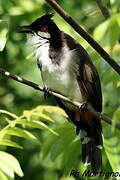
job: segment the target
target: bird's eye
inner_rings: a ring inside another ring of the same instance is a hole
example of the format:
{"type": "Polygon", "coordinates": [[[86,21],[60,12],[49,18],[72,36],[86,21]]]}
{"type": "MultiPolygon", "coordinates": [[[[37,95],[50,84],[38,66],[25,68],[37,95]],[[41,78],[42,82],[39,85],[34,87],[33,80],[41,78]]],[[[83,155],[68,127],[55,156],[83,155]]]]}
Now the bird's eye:
{"type": "Polygon", "coordinates": [[[44,27],[40,27],[40,31],[44,32],[48,32],[48,27],[46,26],[42,26],[44,27]]]}

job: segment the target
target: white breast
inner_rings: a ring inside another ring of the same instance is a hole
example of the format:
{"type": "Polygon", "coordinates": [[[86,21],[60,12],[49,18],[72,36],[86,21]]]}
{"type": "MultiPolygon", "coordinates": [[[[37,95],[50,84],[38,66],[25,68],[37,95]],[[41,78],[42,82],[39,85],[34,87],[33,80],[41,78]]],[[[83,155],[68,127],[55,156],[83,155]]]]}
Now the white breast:
{"type": "MultiPolygon", "coordinates": [[[[45,85],[49,88],[70,98],[78,101],[82,103],[83,101],[79,87],[76,79],[75,74],[70,71],[70,68],[71,70],[74,59],[70,51],[68,51],[67,47],[64,47],[63,51],[64,56],[62,56],[62,59],[64,59],[59,65],[57,64],[53,64],[50,58],[49,57],[49,42],[48,44],[44,39],[40,41],[40,44],[44,44],[43,45],[37,48],[35,48],[35,52],[34,50],[35,55],[39,62],[42,67],[42,71],[41,74],[43,81],[44,85],[45,85]]],[[[37,42],[38,42],[38,40],[34,41],[37,42]]]]}

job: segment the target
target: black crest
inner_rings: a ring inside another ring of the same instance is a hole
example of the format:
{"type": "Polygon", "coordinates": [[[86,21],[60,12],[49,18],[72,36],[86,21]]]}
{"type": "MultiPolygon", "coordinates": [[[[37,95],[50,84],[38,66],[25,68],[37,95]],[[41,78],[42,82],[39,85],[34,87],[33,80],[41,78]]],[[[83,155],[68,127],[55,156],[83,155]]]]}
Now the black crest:
{"type": "Polygon", "coordinates": [[[54,15],[54,13],[48,13],[44,15],[40,18],[43,18],[47,20],[51,20],[54,15]]]}
{"type": "Polygon", "coordinates": [[[54,14],[52,13],[48,13],[44,15],[34,21],[31,25],[32,26],[37,27],[41,24],[49,24],[52,20],[52,18],[54,14]]]}

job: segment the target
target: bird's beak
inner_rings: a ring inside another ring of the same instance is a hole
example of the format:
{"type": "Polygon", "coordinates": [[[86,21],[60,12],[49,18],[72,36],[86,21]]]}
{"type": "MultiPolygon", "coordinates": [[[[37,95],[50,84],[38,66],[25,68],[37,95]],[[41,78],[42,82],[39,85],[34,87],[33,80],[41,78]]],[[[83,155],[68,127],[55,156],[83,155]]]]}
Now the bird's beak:
{"type": "Polygon", "coordinates": [[[20,33],[32,33],[33,31],[31,26],[29,25],[26,25],[22,26],[17,26],[17,32],[20,33]]]}

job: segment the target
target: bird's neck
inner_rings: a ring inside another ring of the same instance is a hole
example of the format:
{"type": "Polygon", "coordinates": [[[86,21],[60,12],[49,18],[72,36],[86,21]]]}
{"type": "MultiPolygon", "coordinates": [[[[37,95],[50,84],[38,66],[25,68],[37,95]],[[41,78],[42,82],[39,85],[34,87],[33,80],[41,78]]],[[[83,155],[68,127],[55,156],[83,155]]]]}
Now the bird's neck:
{"type": "Polygon", "coordinates": [[[56,49],[60,50],[61,49],[63,45],[62,32],[58,29],[57,29],[53,32],[51,32],[50,45],[50,47],[54,48],[52,49],[56,49]]]}

